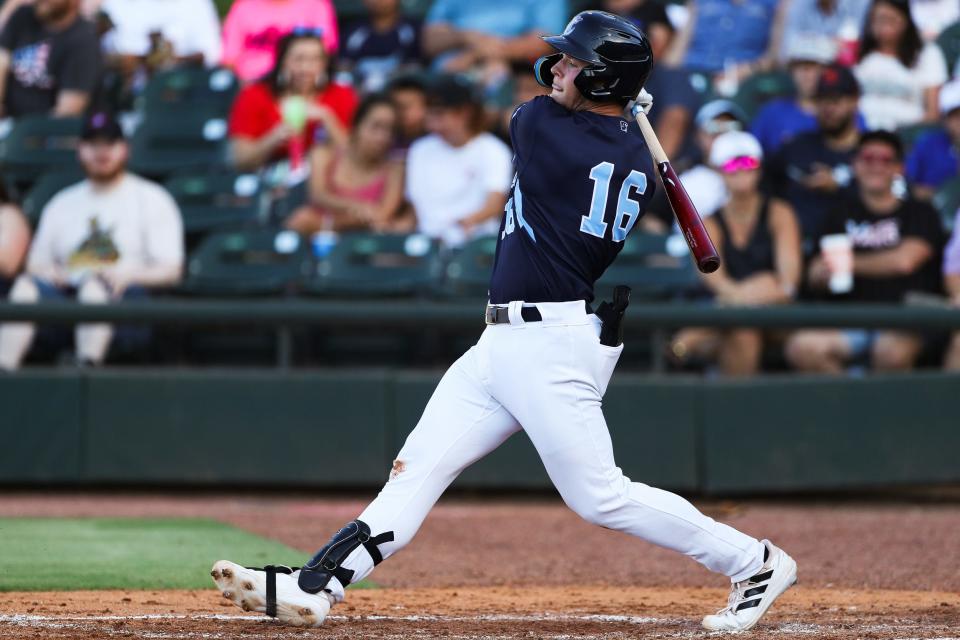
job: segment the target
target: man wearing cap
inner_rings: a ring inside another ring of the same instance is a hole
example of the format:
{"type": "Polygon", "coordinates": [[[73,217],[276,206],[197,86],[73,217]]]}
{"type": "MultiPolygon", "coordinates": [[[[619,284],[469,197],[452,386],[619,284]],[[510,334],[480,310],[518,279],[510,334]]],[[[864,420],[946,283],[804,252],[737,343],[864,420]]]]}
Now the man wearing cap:
{"type": "Polygon", "coordinates": [[[806,36],[787,43],[788,64],[796,95],[773,100],[763,106],[752,122],[751,131],[759,140],[766,155],[774,154],[783,143],[800,133],[817,129],[815,96],[821,72],[825,66],[830,64],[836,56],[837,46],[833,39],[826,37],[806,36]]]}
{"type": "Polygon", "coordinates": [[[823,68],[814,98],[817,124],[816,130],[800,134],[782,146],[768,164],[768,177],[773,193],[793,206],[801,227],[805,255],[810,255],[814,249],[812,242],[818,236],[826,213],[838,203],[841,191],[849,186],[852,176],[850,166],[859,137],[857,114],[859,87],[852,73],[844,67],[833,65],[823,68]]]}
{"type": "Polygon", "coordinates": [[[948,181],[960,176],[960,111],[960,77],[946,84],[941,88],[939,96],[939,108],[944,129],[926,134],[917,141],[907,160],[906,167],[906,175],[913,188],[914,195],[919,198],[930,199],[936,191],[948,181]]]}
{"type": "MultiPolygon", "coordinates": [[[[181,279],[184,251],[181,215],[171,196],[160,187],[126,171],[129,148],[119,124],[107,114],[97,113],[86,121],[78,149],[79,159],[87,178],[57,194],[44,209],[28,258],[26,272],[15,281],[9,296],[10,301],[23,304],[35,303],[42,299],[75,298],[84,304],[99,304],[134,296],[142,296],[147,289],[173,286],[181,279]]],[[[35,326],[28,323],[9,323],[0,326],[0,370],[14,370],[19,368],[35,337],[35,326]]],[[[111,326],[103,324],[81,324],[75,329],[76,362],[84,364],[102,364],[115,333],[111,326]]],[[[144,333],[118,330],[118,339],[136,341],[142,346],[144,333]]],[[[55,332],[45,337],[56,343],[64,341],[55,332]]]]}

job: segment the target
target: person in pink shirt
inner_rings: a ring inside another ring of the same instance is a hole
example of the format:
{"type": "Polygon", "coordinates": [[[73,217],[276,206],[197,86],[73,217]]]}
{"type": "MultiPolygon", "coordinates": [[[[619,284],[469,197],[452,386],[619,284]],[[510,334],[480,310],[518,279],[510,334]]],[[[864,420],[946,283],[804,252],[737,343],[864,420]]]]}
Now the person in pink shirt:
{"type": "Polygon", "coordinates": [[[231,68],[243,82],[252,82],[265,76],[273,67],[276,46],[280,38],[296,30],[315,30],[323,40],[328,53],[336,52],[338,45],[338,30],[335,12],[331,0],[237,0],[232,6],[224,22],[223,31],[223,65],[231,68]]]}

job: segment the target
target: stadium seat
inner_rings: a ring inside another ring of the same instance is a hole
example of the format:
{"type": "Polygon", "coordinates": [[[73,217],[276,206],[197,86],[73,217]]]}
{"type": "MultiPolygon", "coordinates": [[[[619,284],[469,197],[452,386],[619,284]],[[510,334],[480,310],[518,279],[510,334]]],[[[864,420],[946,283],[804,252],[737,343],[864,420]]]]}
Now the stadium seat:
{"type": "Polygon", "coordinates": [[[952,231],[958,210],[960,210],[960,177],[951,180],[941,186],[932,199],[932,203],[940,215],[944,226],[947,231],[952,231]]]}
{"type": "Polygon", "coordinates": [[[0,133],[0,168],[6,181],[20,193],[25,193],[31,183],[38,179],[45,171],[77,167],[76,150],[82,128],[82,121],[78,118],[52,118],[44,116],[25,116],[16,120],[5,136],[0,133]]]}
{"type": "Polygon", "coordinates": [[[160,72],[150,79],[140,100],[140,110],[148,117],[158,114],[183,113],[203,113],[207,115],[224,117],[228,114],[239,87],[238,79],[230,70],[223,68],[208,69],[200,67],[187,66],[160,72]]]}
{"type": "Polygon", "coordinates": [[[615,286],[621,284],[631,286],[633,299],[667,300],[681,297],[699,290],[701,286],[694,266],[682,237],[678,235],[644,233],[635,231],[624,241],[624,246],[616,260],[597,283],[596,290],[597,299],[609,299],[615,286]]]}
{"type": "Polygon", "coordinates": [[[960,56],[960,22],[956,22],[942,31],[936,40],[937,44],[941,49],[947,62],[948,72],[952,77],[957,70],[955,66],[960,56]]]}
{"type": "Polygon", "coordinates": [[[342,297],[361,296],[417,296],[432,292],[439,278],[438,244],[420,234],[404,235],[361,233],[348,233],[341,235],[326,257],[319,261],[314,272],[304,283],[304,291],[311,294],[342,297]]]}
{"type": "Polygon", "coordinates": [[[146,118],[134,134],[131,145],[131,170],[151,178],[164,178],[176,172],[188,169],[201,169],[205,172],[226,167],[228,143],[226,119],[211,117],[201,113],[185,114],[156,114],[146,118]]]}
{"type": "Polygon", "coordinates": [[[443,291],[446,295],[457,297],[486,299],[496,250],[497,240],[496,236],[475,239],[453,253],[446,265],[443,291]]]}
{"type": "Polygon", "coordinates": [[[185,281],[181,288],[181,292],[193,295],[228,296],[258,296],[279,295],[289,291],[311,271],[312,256],[309,244],[301,240],[295,232],[275,229],[251,229],[215,233],[205,239],[189,259],[185,281]]]}
{"type": "Polygon", "coordinates": [[[917,123],[919,124],[909,125],[898,128],[896,132],[900,138],[904,146],[905,152],[909,153],[913,146],[920,138],[928,133],[944,130],[938,123],[917,123]]]}
{"type": "Polygon", "coordinates": [[[756,115],[762,105],[771,99],[793,95],[795,91],[790,74],[782,71],[771,71],[773,72],[758,73],[747,78],[740,86],[732,100],[741,107],[750,119],[756,115]]]}
{"type": "Polygon", "coordinates": [[[53,197],[62,190],[84,179],[84,175],[79,167],[68,169],[61,169],[44,173],[32,186],[22,201],[22,208],[32,227],[37,226],[44,208],[53,197]]]}
{"type": "Polygon", "coordinates": [[[209,232],[217,228],[233,225],[237,226],[260,220],[262,186],[259,177],[252,174],[213,174],[178,175],[168,180],[164,185],[178,203],[183,219],[185,232],[189,235],[209,232]]]}

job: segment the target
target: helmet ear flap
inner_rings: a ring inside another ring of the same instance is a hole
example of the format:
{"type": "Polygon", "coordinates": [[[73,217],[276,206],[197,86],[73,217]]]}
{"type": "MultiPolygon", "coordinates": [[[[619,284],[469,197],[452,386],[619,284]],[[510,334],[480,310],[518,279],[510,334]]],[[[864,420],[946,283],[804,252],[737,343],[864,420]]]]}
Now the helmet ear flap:
{"type": "Polygon", "coordinates": [[[540,57],[534,64],[534,71],[536,80],[541,86],[549,88],[552,86],[553,78],[552,67],[561,59],[563,54],[559,53],[549,55],[540,57]]]}

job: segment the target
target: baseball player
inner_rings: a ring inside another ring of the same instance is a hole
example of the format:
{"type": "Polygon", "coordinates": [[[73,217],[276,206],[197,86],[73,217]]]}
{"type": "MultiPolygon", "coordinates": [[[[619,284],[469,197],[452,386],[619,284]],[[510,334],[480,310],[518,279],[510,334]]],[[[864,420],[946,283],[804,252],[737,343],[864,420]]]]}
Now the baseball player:
{"type": "Polygon", "coordinates": [[[605,12],[587,11],[576,15],[561,35],[544,38],[557,52],[536,62],[536,77],[553,92],[521,105],[513,115],[510,131],[515,151],[512,192],[501,226],[485,317],[487,326],[479,340],[445,374],[399,454],[389,480],[374,501],[301,568],[270,566],[256,571],[222,560],[210,572],[224,596],[238,605],[299,626],[319,626],[333,604],[344,600],[344,587],[368,576],[376,566],[408,544],[441,494],[462,471],[523,428],[566,504],[587,521],[684,553],[710,569],[730,577],[733,586],[726,607],[702,620],[704,628],[736,632],[751,628],[779,595],[796,581],[796,562],[782,550],[711,519],[679,496],[627,479],[615,464],[611,441],[601,408],[602,397],[622,350],[615,327],[624,305],[604,306],[605,323],[591,309],[594,283],[617,256],[626,237],[643,214],[654,190],[653,165],[637,124],[623,117],[625,105],[639,94],[653,63],[647,38],[627,20],[605,12]]]}

